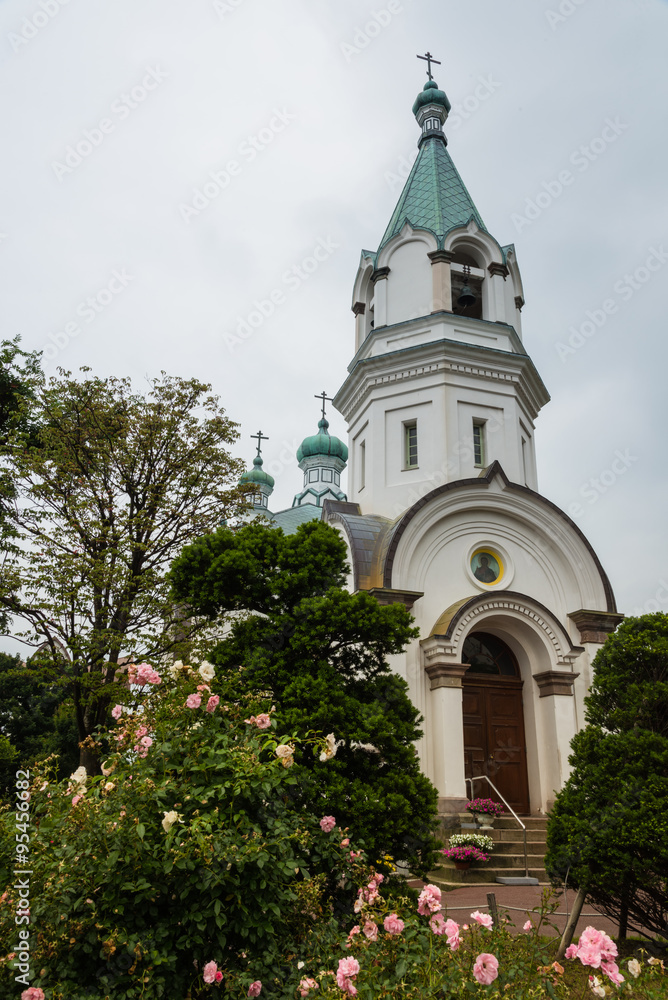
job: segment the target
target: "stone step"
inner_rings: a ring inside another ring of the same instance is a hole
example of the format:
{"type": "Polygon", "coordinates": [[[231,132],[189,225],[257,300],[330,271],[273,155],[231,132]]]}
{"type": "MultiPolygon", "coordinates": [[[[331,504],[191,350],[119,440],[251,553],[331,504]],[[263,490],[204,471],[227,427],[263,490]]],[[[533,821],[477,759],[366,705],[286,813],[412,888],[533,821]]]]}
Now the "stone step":
{"type": "MultiPolygon", "coordinates": [[[[494,883],[497,876],[502,877],[523,877],[525,873],[523,864],[519,867],[506,867],[494,866],[490,863],[471,867],[467,870],[458,870],[453,867],[445,866],[428,874],[428,881],[443,888],[467,884],[494,883]]],[[[542,883],[548,882],[545,871],[542,865],[532,866],[533,859],[529,858],[528,875],[542,883]]]]}
{"type": "MultiPolygon", "coordinates": [[[[534,816],[523,816],[519,817],[528,830],[541,829],[547,829],[547,816],[539,815],[534,816]]],[[[495,819],[492,829],[522,829],[516,819],[509,815],[506,815],[495,819]]],[[[469,813],[461,813],[456,816],[461,825],[474,826],[473,816],[469,813]]]]}

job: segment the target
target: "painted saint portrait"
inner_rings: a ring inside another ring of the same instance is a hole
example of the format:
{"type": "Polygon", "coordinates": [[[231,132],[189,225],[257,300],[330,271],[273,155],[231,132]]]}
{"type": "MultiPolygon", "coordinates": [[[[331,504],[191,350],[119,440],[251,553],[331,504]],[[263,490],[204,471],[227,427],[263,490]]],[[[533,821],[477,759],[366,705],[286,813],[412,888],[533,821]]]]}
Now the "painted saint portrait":
{"type": "Polygon", "coordinates": [[[476,579],[485,584],[492,584],[498,581],[502,573],[502,569],[497,558],[490,551],[475,552],[471,559],[471,569],[476,579]]]}

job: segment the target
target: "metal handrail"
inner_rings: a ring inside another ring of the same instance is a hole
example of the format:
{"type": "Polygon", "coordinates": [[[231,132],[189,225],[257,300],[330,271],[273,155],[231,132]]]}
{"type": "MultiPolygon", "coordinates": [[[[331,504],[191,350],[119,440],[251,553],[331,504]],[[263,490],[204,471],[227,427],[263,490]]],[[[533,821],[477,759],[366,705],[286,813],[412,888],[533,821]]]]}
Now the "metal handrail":
{"type": "Polygon", "coordinates": [[[481,775],[470,778],[465,778],[465,782],[471,784],[471,798],[473,798],[473,782],[479,780],[486,780],[491,787],[523,829],[524,858],[525,878],[528,878],[527,836],[526,826],[519,818],[507,801],[503,797],[499,791],[487,775],[481,775]]]}

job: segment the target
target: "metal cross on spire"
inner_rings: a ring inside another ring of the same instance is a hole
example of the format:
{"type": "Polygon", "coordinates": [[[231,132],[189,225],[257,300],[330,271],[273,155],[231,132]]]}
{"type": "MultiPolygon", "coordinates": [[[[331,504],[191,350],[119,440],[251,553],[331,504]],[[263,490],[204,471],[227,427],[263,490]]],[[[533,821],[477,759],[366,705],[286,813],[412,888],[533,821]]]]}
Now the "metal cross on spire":
{"type": "Polygon", "coordinates": [[[433,76],[431,72],[431,64],[433,63],[441,66],[441,62],[435,59],[429,51],[424,55],[417,55],[417,58],[427,61],[428,65],[428,69],[427,71],[429,79],[432,80],[433,76]]]}
{"type": "Polygon", "coordinates": [[[256,435],[250,435],[251,439],[257,439],[257,457],[261,457],[261,444],[262,440],[269,440],[269,438],[263,435],[261,431],[258,431],[256,435]]]}
{"type": "Polygon", "coordinates": [[[320,394],[316,394],[314,398],[322,399],[322,419],[326,419],[325,409],[325,405],[327,401],[332,402],[334,400],[326,396],[326,392],[324,391],[320,394]]]}

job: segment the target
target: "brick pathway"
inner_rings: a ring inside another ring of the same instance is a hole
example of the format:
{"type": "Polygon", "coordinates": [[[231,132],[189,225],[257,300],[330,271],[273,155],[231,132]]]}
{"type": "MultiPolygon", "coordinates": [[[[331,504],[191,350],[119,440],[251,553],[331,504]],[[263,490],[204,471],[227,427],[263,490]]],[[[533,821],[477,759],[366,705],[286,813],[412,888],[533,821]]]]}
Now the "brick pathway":
{"type": "MultiPolygon", "coordinates": [[[[469,922],[470,913],[476,909],[487,912],[487,893],[495,893],[497,906],[501,912],[505,907],[518,907],[522,910],[508,910],[508,914],[519,933],[528,916],[535,924],[537,915],[525,912],[540,905],[541,895],[545,886],[510,886],[495,884],[473,884],[452,890],[443,893],[443,903],[448,911],[448,915],[460,923],[469,922]]],[[[617,935],[618,925],[606,917],[597,913],[594,917],[595,909],[592,904],[586,901],[583,910],[584,916],[579,919],[574,938],[575,941],[587,925],[593,925],[613,938],[617,935]]],[[[561,935],[566,922],[566,909],[570,912],[576,893],[572,890],[567,890],[567,901],[561,892],[558,898],[558,913],[563,915],[553,916],[552,921],[559,930],[544,927],[544,935],[561,935]]],[[[409,883],[414,888],[420,888],[425,884],[418,879],[409,883]]],[[[629,934],[635,933],[630,927],[629,934]]]]}

